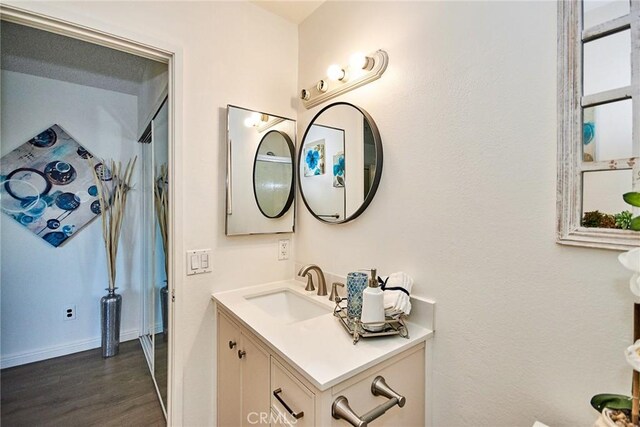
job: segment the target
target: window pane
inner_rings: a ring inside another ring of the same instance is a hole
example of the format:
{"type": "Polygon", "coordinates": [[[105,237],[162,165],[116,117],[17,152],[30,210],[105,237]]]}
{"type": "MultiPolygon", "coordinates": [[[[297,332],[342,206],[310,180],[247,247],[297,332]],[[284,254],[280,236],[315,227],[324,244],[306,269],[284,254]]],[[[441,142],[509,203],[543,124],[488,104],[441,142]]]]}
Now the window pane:
{"type": "Polygon", "coordinates": [[[585,29],[625,15],[629,13],[630,5],[629,0],[583,0],[584,26],[585,29]]]}
{"type": "Polygon", "coordinates": [[[632,100],[626,100],[583,109],[583,162],[623,159],[633,157],[632,138],[632,100]]]}
{"type": "Polygon", "coordinates": [[[584,44],[583,48],[584,50],[583,61],[584,66],[583,81],[584,95],[587,95],[627,86],[630,84],[630,78],[631,64],[630,59],[631,45],[630,30],[626,30],[584,44]]]}
{"type": "Polygon", "coordinates": [[[632,170],[611,170],[609,171],[587,172],[583,173],[583,226],[585,218],[584,214],[595,211],[605,214],[614,215],[626,210],[632,211],[632,207],[624,202],[622,195],[627,192],[632,191],[632,170]]]}

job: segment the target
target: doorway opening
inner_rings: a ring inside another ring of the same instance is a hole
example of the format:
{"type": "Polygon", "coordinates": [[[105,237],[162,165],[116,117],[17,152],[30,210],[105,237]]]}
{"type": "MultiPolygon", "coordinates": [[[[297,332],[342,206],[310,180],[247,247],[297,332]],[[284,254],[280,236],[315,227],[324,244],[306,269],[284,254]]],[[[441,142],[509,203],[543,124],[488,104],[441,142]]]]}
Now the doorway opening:
{"type": "MultiPolygon", "coordinates": [[[[149,49],[102,35],[90,37],[68,24],[65,31],[51,20],[51,30],[79,35],[74,38],[48,31],[46,19],[2,7],[2,136],[2,158],[50,130],[65,143],[72,140],[79,145],[75,156],[121,160],[138,158],[121,238],[117,282],[123,301],[120,342],[140,340],[165,416],[170,408],[169,386],[172,338],[173,311],[170,296],[162,311],[162,292],[169,297],[174,290],[169,273],[172,258],[171,187],[173,136],[171,82],[172,56],[163,52],[149,53],[149,49]],[[163,244],[158,228],[158,215],[155,201],[160,164],[153,163],[163,158],[166,232],[163,244]],[[145,129],[156,127],[156,137],[144,144],[145,129]],[[148,336],[151,346],[145,345],[148,336]]],[[[31,169],[12,175],[19,191],[37,189],[39,203],[33,206],[33,200],[21,201],[24,212],[7,212],[3,204],[0,259],[2,264],[2,339],[0,365],[5,369],[77,353],[100,346],[100,299],[108,282],[105,269],[105,251],[101,236],[101,218],[72,217],[83,208],[91,209],[90,186],[67,191],[87,177],[80,173],[87,162],[71,163],[64,159],[52,159],[42,169],[9,163],[0,170],[3,185],[15,169],[31,169]],[[67,216],[46,217],[62,207],[67,207],[67,216]],[[62,167],[45,169],[53,162],[62,167]],[[29,225],[42,224],[41,230],[29,225]],[[62,203],[67,192],[67,205],[62,203]]],[[[74,156],[61,149],[52,156],[74,156]]]]}

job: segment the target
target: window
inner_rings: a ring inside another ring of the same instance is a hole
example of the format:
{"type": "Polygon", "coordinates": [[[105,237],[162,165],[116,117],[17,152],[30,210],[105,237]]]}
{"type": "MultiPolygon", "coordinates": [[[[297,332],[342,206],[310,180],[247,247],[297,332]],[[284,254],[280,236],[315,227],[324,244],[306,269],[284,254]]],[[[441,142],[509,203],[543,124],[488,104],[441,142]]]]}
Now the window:
{"type": "Polygon", "coordinates": [[[558,193],[557,212],[558,218],[557,241],[563,244],[624,250],[640,246],[640,232],[623,229],[620,213],[626,210],[638,215],[640,211],[624,202],[621,194],[632,191],[640,191],[640,0],[558,0],[558,99],[558,193]]]}

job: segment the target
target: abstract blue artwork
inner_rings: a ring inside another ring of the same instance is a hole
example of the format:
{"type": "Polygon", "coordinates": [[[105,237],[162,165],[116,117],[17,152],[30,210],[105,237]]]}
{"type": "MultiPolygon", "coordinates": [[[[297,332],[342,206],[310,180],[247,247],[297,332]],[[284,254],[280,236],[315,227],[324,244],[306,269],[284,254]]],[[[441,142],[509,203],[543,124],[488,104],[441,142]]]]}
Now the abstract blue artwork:
{"type": "MultiPolygon", "coordinates": [[[[100,206],[89,159],[93,157],[89,152],[57,124],[40,133],[4,156],[0,160],[0,207],[3,212],[54,247],[58,247],[67,241],[100,213],[100,206]]],[[[111,180],[110,172],[99,162],[95,167],[98,174],[105,181],[111,180]]]]}
{"type": "Polygon", "coordinates": [[[304,150],[304,176],[307,177],[319,175],[323,175],[325,172],[325,146],[324,142],[314,142],[304,150]]]}

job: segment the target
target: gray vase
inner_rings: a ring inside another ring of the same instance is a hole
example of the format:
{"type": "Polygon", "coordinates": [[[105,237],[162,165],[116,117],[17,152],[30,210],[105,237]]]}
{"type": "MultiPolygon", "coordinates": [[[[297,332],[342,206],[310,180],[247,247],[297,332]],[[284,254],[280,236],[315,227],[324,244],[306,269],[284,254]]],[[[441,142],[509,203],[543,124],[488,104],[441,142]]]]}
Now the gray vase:
{"type": "Polygon", "coordinates": [[[101,298],[101,315],[102,349],[102,357],[106,358],[118,355],[119,349],[121,316],[122,296],[115,293],[115,289],[111,290],[107,289],[109,293],[101,298]]]}

